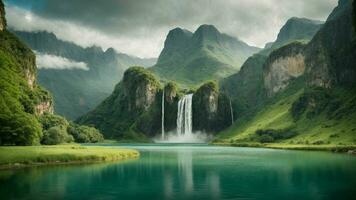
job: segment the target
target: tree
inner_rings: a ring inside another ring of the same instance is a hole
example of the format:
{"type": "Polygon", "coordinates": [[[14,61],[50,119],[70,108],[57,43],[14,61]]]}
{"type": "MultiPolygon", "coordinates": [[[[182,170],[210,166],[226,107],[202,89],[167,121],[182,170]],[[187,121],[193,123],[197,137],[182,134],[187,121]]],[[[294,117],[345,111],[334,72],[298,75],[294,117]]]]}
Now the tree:
{"type": "Polygon", "coordinates": [[[34,145],[39,144],[42,136],[42,131],[41,126],[36,119],[32,115],[25,113],[5,113],[0,115],[0,145],[34,145]]]}
{"type": "Polygon", "coordinates": [[[57,126],[53,127],[52,127],[44,132],[44,135],[42,140],[42,144],[51,145],[53,145],[65,143],[69,143],[74,141],[73,136],[69,135],[66,130],[61,127],[57,126]]]}

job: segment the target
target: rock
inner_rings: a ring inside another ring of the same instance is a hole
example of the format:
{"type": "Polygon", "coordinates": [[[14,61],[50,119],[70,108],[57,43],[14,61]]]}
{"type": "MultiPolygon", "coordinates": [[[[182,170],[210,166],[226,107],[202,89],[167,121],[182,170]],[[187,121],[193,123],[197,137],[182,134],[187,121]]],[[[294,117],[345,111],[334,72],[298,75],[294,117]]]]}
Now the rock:
{"type": "Polygon", "coordinates": [[[231,124],[231,115],[229,107],[229,102],[225,96],[219,93],[218,86],[216,82],[211,81],[204,84],[194,93],[193,98],[193,130],[198,131],[202,131],[212,133],[219,131],[231,124]]]}
{"type": "Polygon", "coordinates": [[[330,88],[335,85],[344,86],[353,86],[356,82],[356,49],[356,44],[353,33],[352,22],[352,0],[339,0],[339,4],[333,11],[324,25],[307,46],[305,53],[306,72],[307,84],[311,86],[317,86],[326,88],[330,88]]]}
{"type": "Polygon", "coordinates": [[[147,72],[144,68],[140,67],[130,67],[124,74],[123,80],[123,84],[124,96],[128,99],[127,104],[128,102],[128,111],[135,111],[142,110],[147,111],[154,101],[159,88],[159,84],[153,75],[147,72]]]}
{"type": "Polygon", "coordinates": [[[271,54],[267,60],[264,67],[264,85],[267,91],[267,95],[270,97],[287,87],[290,81],[300,76],[304,73],[305,68],[304,53],[304,47],[305,47],[302,43],[296,42],[297,43],[292,43],[274,51],[271,54]]]}
{"type": "Polygon", "coordinates": [[[5,12],[4,5],[2,1],[3,0],[0,0],[0,31],[2,31],[6,29],[6,25],[5,12]]]}

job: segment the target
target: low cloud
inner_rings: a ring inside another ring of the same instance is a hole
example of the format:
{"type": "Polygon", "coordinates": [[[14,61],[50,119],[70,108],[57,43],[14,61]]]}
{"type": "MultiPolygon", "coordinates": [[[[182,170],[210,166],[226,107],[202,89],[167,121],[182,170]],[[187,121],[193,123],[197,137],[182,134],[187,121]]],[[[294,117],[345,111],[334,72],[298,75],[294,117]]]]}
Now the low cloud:
{"type": "Polygon", "coordinates": [[[36,52],[36,60],[37,68],[42,69],[47,69],[70,70],[72,69],[89,70],[86,63],[82,62],[77,62],[66,58],[48,54],[44,54],[36,52]]]}
{"type": "Polygon", "coordinates": [[[337,4],[338,0],[300,0],[296,1],[286,0],[260,0],[256,1],[248,0],[148,0],[107,0],[103,1],[95,0],[73,0],[69,1],[57,0],[44,1],[34,0],[5,0],[7,12],[8,24],[16,29],[29,30],[46,30],[55,33],[61,39],[75,42],[83,46],[96,45],[105,48],[112,47],[121,52],[142,57],[157,57],[163,47],[165,38],[169,30],[179,27],[194,31],[202,24],[213,24],[221,31],[244,41],[251,45],[262,47],[268,42],[275,40],[280,29],[290,17],[302,17],[324,21],[337,4]]]}

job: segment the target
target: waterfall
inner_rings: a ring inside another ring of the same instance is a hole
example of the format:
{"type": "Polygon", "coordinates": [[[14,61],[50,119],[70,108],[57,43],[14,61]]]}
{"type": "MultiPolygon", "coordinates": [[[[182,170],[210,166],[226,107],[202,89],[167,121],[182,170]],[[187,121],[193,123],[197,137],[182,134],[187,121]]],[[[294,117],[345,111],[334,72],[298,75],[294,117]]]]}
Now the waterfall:
{"type": "Polygon", "coordinates": [[[162,140],[164,140],[165,136],[164,124],[165,108],[164,103],[165,105],[165,91],[163,88],[162,101],[162,108],[161,106],[162,112],[161,125],[162,133],[161,131],[162,136],[162,140]]]}
{"type": "Polygon", "coordinates": [[[192,100],[193,94],[187,94],[189,95],[185,95],[182,99],[179,100],[178,104],[177,123],[177,134],[180,135],[191,135],[192,133],[192,100]]]}
{"type": "Polygon", "coordinates": [[[230,98],[230,111],[231,115],[232,125],[234,122],[234,118],[232,105],[231,100],[230,98]]]}

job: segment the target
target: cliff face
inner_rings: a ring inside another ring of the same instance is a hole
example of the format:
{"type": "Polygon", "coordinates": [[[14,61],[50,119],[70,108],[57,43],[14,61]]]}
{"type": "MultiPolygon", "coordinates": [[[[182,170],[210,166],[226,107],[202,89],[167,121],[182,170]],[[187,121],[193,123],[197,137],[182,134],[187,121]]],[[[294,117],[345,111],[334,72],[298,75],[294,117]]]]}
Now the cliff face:
{"type": "Polygon", "coordinates": [[[6,25],[5,12],[4,5],[2,1],[3,0],[0,0],[0,31],[2,31],[6,29],[6,25]]]}
{"type": "Polygon", "coordinates": [[[287,87],[290,81],[300,76],[304,73],[305,68],[304,45],[300,43],[292,43],[272,52],[265,64],[264,69],[264,83],[266,90],[268,96],[270,97],[287,87]]]}
{"type": "Polygon", "coordinates": [[[229,105],[229,100],[224,94],[220,93],[217,83],[213,82],[207,82],[200,87],[193,95],[193,129],[196,131],[202,131],[210,133],[215,133],[225,128],[231,124],[231,111],[229,105]]]}
{"type": "Polygon", "coordinates": [[[127,104],[128,102],[128,111],[147,111],[152,104],[154,103],[158,89],[158,83],[152,75],[148,74],[138,74],[139,71],[143,71],[141,72],[144,73],[143,69],[137,67],[135,68],[131,68],[124,73],[123,83],[123,87],[124,97],[128,99],[127,104]],[[146,77],[143,76],[146,75],[146,77]]]}
{"type": "Polygon", "coordinates": [[[336,7],[328,18],[326,23],[307,46],[305,55],[307,83],[312,86],[320,86],[325,88],[329,88],[335,85],[352,86],[356,80],[356,53],[355,49],[356,47],[352,27],[352,0],[340,0],[338,6],[336,7]]]}

